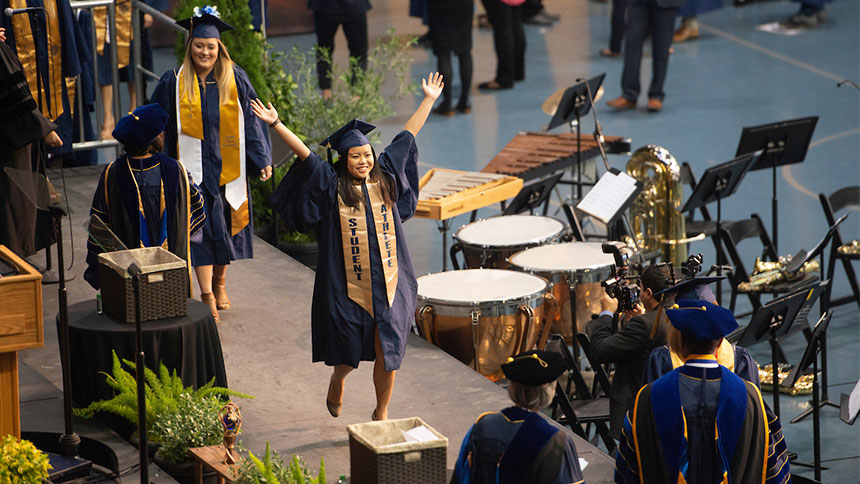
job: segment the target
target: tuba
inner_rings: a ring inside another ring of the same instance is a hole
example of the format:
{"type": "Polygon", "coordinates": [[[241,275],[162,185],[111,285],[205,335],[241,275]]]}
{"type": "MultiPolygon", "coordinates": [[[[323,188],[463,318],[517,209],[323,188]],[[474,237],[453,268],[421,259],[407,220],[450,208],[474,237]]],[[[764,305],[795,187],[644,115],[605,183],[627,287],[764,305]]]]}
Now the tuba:
{"type": "Polygon", "coordinates": [[[685,238],[685,219],[681,212],[682,202],[682,187],[679,164],[665,148],[653,145],[647,145],[636,150],[626,165],[626,170],[629,175],[644,184],[644,188],[634,201],[630,208],[630,221],[638,246],[643,252],[660,251],[664,262],[670,262],[674,266],[681,266],[687,259],[687,244],[682,242],[685,238]]]}

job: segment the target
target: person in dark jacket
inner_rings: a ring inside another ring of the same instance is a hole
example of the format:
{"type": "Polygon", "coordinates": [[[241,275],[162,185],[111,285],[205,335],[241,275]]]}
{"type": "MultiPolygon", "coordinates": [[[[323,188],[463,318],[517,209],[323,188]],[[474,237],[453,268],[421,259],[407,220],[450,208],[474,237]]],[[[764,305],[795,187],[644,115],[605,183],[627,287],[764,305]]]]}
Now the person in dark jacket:
{"type": "MultiPolygon", "coordinates": [[[[641,387],[644,369],[650,353],[653,349],[666,344],[666,322],[657,324],[659,316],[665,317],[659,309],[662,303],[654,295],[667,288],[670,280],[669,265],[651,265],[644,270],[641,279],[640,299],[642,303],[637,310],[626,313],[627,321],[616,333],[612,334],[612,315],[610,311],[613,301],[605,297],[601,304],[605,311],[598,318],[591,321],[586,325],[585,331],[591,340],[592,364],[600,364],[611,363],[615,364],[615,372],[610,390],[610,435],[618,440],[625,414],[632,404],[637,390],[641,387]]],[[[673,301],[671,296],[663,299],[663,305],[671,305],[673,301]]]]}
{"type": "Polygon", "coordinates": [[[456,110],[462,113],[470,113],[469,93],[471,86],[473,67],[471,51],[472,47],[472,21],[474,6],[474,0],[433,0],[429,5],[430,37],[434,53],[437,57],[438,70],[443,77],[449,80],[445,85],[442,96],[442,103],[434,112],[441,115],[454,116],[454,108],[452,104],[452,71],[451,54],[453,53],[458,57],[461,88],[456,110]]]}
{"type": "Polygon", "coordinates": [[[328,100],[331,96],[331,66],[330,61],[334,52],[334,37],[339,27],[342,27],[347,40],[350,57],[358,58],[358,68],[365,70],[367,65],[368,43],[368,33],[366,12],[372,9],[369,0],[308,0],[308,9],[314,12],[314,25],[317,38],[317,47],[328,50],[328,58],[320,52],[317,53],[317,62],[318,84],[324,98],[328,100]]]}

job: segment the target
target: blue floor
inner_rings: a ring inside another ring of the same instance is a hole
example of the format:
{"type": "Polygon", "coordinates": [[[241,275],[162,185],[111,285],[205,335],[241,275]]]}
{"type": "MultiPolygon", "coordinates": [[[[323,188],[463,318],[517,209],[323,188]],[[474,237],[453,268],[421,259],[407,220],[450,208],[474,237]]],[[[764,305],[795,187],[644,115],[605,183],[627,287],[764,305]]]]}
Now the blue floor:
{"type": "MultiPolygon", "coordinates": [[[[550,120],[539,108],[547,95],[579,78],[606,72],[605,97],[598,103],[597,114],[606,134],[630,137],[634,148],[648,144],[664,146],[680,161],[689,161],[697,175],[710,166],[733,158],[742,127],[813,115],[820,117],[806,161],[780,170],[778,180],[780,253],[785,254],[813,246],[827,229],[816,194],[831,193],[844,186],[860,184],[860,94],[849,86],[835,87],[841,79],[860,80],[860,1],[838,0],[828,6],[829,21],[819,29],[794,36],[783,36],[754,30],[760,24],[779,20],[797,11],[797,4],[783,1],[759,2],[742,8],[728,7],[701,17],[701,39],[674,46],[668,73],[664,111],[651,115],[641,108],[633,112],[614,113],[604,102],[620,95],[621,59],[604,59],[596,53],[608,43],[610,5],[579,0],[544,0],[548,10],[562,15],[561,21],[549,28],[527,26],[527,80],[512,90],[486,94],[471,86],[473,113],[449,118],[432,117],[418,137],[421,173],[432,167],[479,171],[520,130],[539,130],[550,120]]],[[[830,400],[851,389],[860,375],[860,314],[856,305],[838,307],[829,330],[830,400]]],[[[850,427],[838,420],[838,410],[826,407],[822,412],[822,455],[830,469],[822,474],[825,483],[859,482],[860,470],[860,426],[850,427]]],[[[771,173],[767,171],[749,173],[736,195],[723,202],[724,219],[739,219],[758,212],[770,225],[771,173]]],[[[416,272],[423,274],[441,271],[441,241],[434,221],[416,219],[405,225],[416,272]]],[[[371,39],[381,37],[392,24],[400,33],[422,34],[425,30],[417,19],[407,17],[406,0],[375,1],[369,17],[371,39]]],[[[788,420],[808,406],[807,397],[784,397],[781,404],[785,434],[789,447],[805,461],[812,461],[812,419],[789,425],[788,420]]],[[[474,30],[475,84],[492,78],[496,66],[490,31],[474,30]]],[[[377,122],[387,140],[399,130],[417,104],[418,97],[397,101],[396,116],[377,122]]],[[[435,69],[435,59],[430,51],[414,48],[412,70],[415,79],[435,69]]],[[[313,45],[313,34],[273,39],[278,48],[313,45]]],[[[860,218],[855,209],[841,230],[847,239],[860,238],[860,218]]],[[[804,338],[796,337],[783,343],[790,360],[796,361],[803,352],[804,338]]],[[[715,261],[710,242],[697,242],[690,250],[705,252],[707,266],[715,261]]],[[[650,78],[650,53],[647,45],[642,65],[643,90],[650,78]]],[[[157,58],[157,72],[172,67],[172,58],[164,51],[157,58]]],[[[751,243],[740,246],[750,265],[760,249],[751,243]]],[[[337,37],[335,60],[345,62],[345,38],[337,37]]],[[[835,280],[835,295],[846,294],[849,289],[842,273],[835,280]]],[[[750,350],[759,361],[769,361],[769,349],[761,345],[750,350]]],[[[623,169],[628,157],[617,155],[609,156],[612,167],[623,169]]],[[[813,471],[796,466],[795,473],[811,477],[813,471]]],[[[452,221],[453,228],[468,222],[466,215],[452,221]]],[[[584,132],[592,132],[591,118],[584,122],[584,132]]],[[[491,216],[496,210],[484,209],[480,216],[491,216]]],[[[455,75],[454,95],[461,89],[455,75]]],[[[749,306],[741,299],[740,311],[749,306]]]]}

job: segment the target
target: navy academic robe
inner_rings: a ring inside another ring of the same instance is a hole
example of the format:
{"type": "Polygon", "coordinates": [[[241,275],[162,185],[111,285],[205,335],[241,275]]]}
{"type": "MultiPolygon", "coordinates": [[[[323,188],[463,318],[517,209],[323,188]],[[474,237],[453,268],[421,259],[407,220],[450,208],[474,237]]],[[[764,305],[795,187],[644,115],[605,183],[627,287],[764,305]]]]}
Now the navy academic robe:
{"type": "MultiPolygon", "coordinates": [[[[199,234],[206,215],[200,190],[181,164],[163,154],[157,154],[148,158],[130,160],[125,155],[106,166],[99,179],[89,215],[97,215],[123,244],[127,248],[161,246],[160,241],[166,237],[168,251],[188,261],[188,245],[194,238],[188,239],[189,234],[199,234]],[[160,213],[161,183],[164,187],[165,213],[160,213]],[[140,233],[143,226],[147,227],[146,234],[140,233]],[[139,213],[142,204],[144,214],[139,213]]],[[[105,243],[88,236],[85,279],[94,289],[99,289],[98,254],[105,252],[96,242],[105,243]]]]}
{"type": "Polygon", "coordinates": [[[509,407],[497,413],[493,412],[481,415],[467,433],[464,439],[450,484],[580,484],[584,483],[574,442],[564,431],[539,414],[516,407],[509,407]]]}
{"type": "Polygon", "coordinates": [[[790,469],[785,443],[778,421],[768,419],[760,392],[755,385],[740,378],[725,367],[717,365],[714,356],[699,356],[688,360],[684,365],[639,390],[633,410],[626,416],[616,459],[615,482],[620,483],[710,483],[729,482],[733,484],[781,484],[790,481],[790,469]]]}
{"type": "MultiPolygon", "coordinates": [[[[78,57],[77,38],[77,25],[68,0],[55,0],[57,9],[60,34],[60,39],[50,38],[50,42],[60,44],[61,53],[62,73],[63,78],[77,76],[81,71],[81,65],[78,57]]],[[[29,16],[31,29],[35,40],[35,44],[39,61],[42,81],[42,89],[49,85],[48,34],[42,11],[17,14],[16,16],[29,16]]],[[[57,126],[56,132],[63,141],[63,146],[49,149],[53,153],[72,153],[73,131],[71,112],[71,104],[65,83],[61,81],[61,90],[63,114],[58,117],[53,113],[49,117],[57,126]]],[[[12,19],[4,15],[0,15],[0,27],[6,28],[6,42],[17,54],[17,44],[12,19]]],[[[44,0],[27,0],[27,7],[44,7],[44,0]]],[[[0,0],[0,11],[12,6],[8,0],[0,0]]]]}
{"type": "MultiPolygon", "coordinates": [[[[253,212],[247,226],[234,236],[231,236],[230,207],[225,197],[223,188],[220,184],[221,164],[219,133],[220,119],[218,90],[213,73],[206,78],[206,90],[200,85],[204,138],[202,145],[203,169],[203,180],[199,181],[205,201],[207,214],[202,243],[192,243],[192,264],[196,266],[229,264],[233,260],[253,257],[252,245],[253,233],[253,212]]],[[[246,172],[249,177],[259,176],[262,169],[271,164],[271,143],[268,131],[262,122],[252,112],[250,101],[258,97],[246,73],[238,66],[234,64],[235,79],[245,122],[246,172]]],[[[170,157],[177,158],[177,145],[175,91],[178,68],[167,72],[161,77],[151,97],[151,102],[160,104],[170,116],[165,133],[165,149],[170,157]]],[[[251,193],[248,189],[248,205],[251,210],[251,193]]]]}
{"type": "Polygon", "coordinates": [[[393,303],[389,306],[375,227],[366,193],[364,205],[366,213],[369,243],[374,317],[348,297],[343,253],[337,190],[338,180],[334,167],[312,152],[307,159],[295,161],[270,201],[291,230],[307,232],[313,229],[317,235],[320,255],[316,272],[312,308],[312,322],[313,362],[322,361],[329,365],[346,364],[356,368],[360,361],[375,360],[374,329],[378,325],[386,371],[399,370],[405,351],[407,337],[411,327],[416,302],[417,284],[402,224],[414,214],[418,198],[417,149],[413,134],[402,130],[378,157],[379,168],[396,181],[396,204],[392,207],[397,249],[398,280],[393,303]]]}

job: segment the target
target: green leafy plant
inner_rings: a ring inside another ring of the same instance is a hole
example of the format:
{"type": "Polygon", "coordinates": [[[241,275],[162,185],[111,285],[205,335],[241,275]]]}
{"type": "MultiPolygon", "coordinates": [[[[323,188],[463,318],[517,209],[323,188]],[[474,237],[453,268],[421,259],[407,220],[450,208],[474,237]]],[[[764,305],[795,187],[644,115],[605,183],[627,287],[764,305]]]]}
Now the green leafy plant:
{"type": "Polygon", "coordinates": [[[206,446],[219,444],[223,440],[224,430],[219,418],[219,412],[223,403],[216,397],[205,397],[201,399],[186,393],[178,396],[176,406],[160,416],[158,420],[152,426],[151,433],[161,444],[158,453],[159,457],[173,463],[187,462],[190,458],[189,448],[206,446]]]}
{"type": "MultiPolygon", "coordinates": [[[[214,386],[214,378],[196,390],[192,387],[185,387],[175,368],[171,373],[163,363],[159,363],[159,370],[158,374],[148,368],[144,368],[145,381],[145,394],[147,414],[147,437],[153,441],[159,441],[152,433],[153,425],[163,416],[176,409],[181,398],[187,397],[196,401],[202,401],[212,396],[220,401],[232,396],[243,398],[254,398],[253,396],[221,387],[214,386]]],[[[113,355],[112,375],[102,372],[108,385],[116,392],[111,399],[97,401],[82,409],[74,409],[74,414],[86,418],[91,418],[97,413],[103,412],[117,415],[137,426],[137,384],[135,363],[125,359],[121,362],[114,350],[113,355]],[[126,370],[124,364],[130,371],[126,370]]]]}
{"type": "Polygon", "coordinates": [[[25,440],[19,440],[11,435],[6,435],[0,442],[0,484],[35,483],[41,482],[48,477],[48,471],[50,467],[48,456],[35,447],[32,442],[25,440]]]}
{"type": "Polygon", "coordinates": [[[294,455],[287,465],[277,452],[270,449],[270,445],[267,441],[265,454],[260,458],[249,452],[248,458],[242,460],[234,482],[238,484],[326,484],[326,478],[324,460],[320,459],[320,468],[316,478],[314,478],[304,462],[300,457],[294,455]]]}

